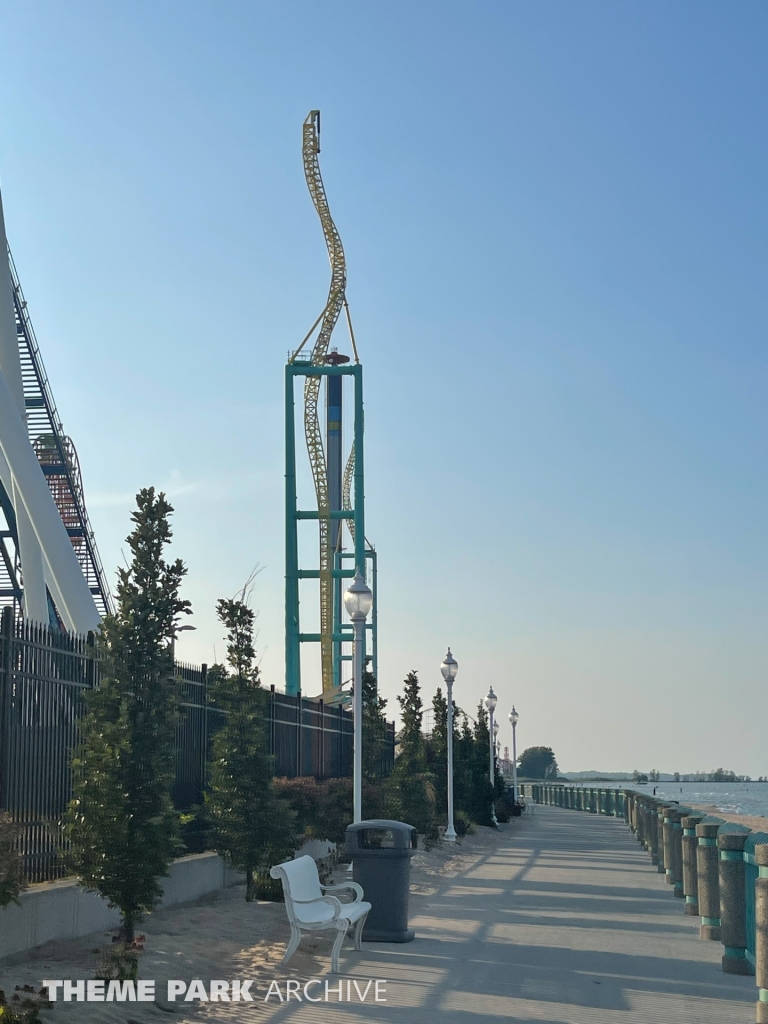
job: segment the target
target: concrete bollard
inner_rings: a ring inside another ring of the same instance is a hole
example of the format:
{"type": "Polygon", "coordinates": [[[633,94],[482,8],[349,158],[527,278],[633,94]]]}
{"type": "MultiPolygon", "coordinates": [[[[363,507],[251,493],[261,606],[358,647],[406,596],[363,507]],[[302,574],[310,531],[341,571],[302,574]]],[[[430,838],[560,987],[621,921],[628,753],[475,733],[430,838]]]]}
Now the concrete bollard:
{"type": "Polygon", "coordinates": [[[755,881],[755,971],[758,994],[756,1017],[757,1024],[768,1024],[768,844],[762,844],[755,847],[754,857],[758,868],[758,877],[755,881]]]}
{"type": "Polygon", "coordinates": [[[650,855],[651,863],[658,864],[658,828],[656,822],[656,816],[657,812],[655,800],[648,800],[645,809],[645,825],[648,831],[647,842],[648,840],[648,852],[650,855]]]}
{"type": "Polygon", "coordinates": [[[697,847],[698,903],[701,922],[700,935],[702,939],[719,941],[721,934],[717,833],[719,826],[725,823],[717,816],[705,816],[695,827],[698,842],[697,847]]]}
{"type": "Polygon", "coordinates": [[[683,832],[681,844],[682,852],[683,891],[685,899],[685,914],[692,916],[699,916],[698,901],[698,882],[696,850],[698,843],[695,831],[695,827],[705,816],[703,812],[694,812],[682,817],[681,824],[683,832]]]}
{"type": "Polygon", "coordinates": [[[682,839],[682,818],[691,812],[691,808],[683,806],[677,806],[671,814],[672,822],[672,873],[675,897],[684,899],[683,874],[682,839]]]}
{"type": "Polygon", "coordinates": [[[719,853],[719,874],[721,937],[725,950],[722,959],[722,968],[725,973],[752,975],[752,966],[746,958],[746,913],[744,847],[751,830],[737,823],[726,822],[718,829],[717,846],[719,853]]]}
{"type": "Polygon", "coordinates": [[[664,844],[664,819],[666,806],[660,803],[656,805],[656,824],[657,828],[656,847],[658,859],[657,864],[657,871],[666,875],[667,853],[664,844]]]}
{"type": "Polygon", "coordinates": [[[662,824],[663,857],[664,865],[665,882],[670,885],[674,885],[674,853],[673,818],[675,807],[668,805],[664,805],[660,811],[660,816],[662,824]]]}

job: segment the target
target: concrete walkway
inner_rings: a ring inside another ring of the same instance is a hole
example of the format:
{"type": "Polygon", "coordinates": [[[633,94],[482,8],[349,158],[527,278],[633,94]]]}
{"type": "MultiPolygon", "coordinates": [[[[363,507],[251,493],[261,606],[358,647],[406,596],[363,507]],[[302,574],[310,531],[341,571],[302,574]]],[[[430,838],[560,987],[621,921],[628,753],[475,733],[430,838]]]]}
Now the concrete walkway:
{"type": "MultiPolygon", "coordinates": [[[[697,920],[689,918],[622,820],[539,806],[534,815],[517,819],[497,832],[484,830],[454,851],[441,848],[419,859],[410,911],[417,939],[406,945],[364,944],[362,952],[344,948],[340,975],[328,975],[329,938],[306,938],[286,968],[279,963],[289,934],[282,904],[245,904],[242,890],[223,890],[195,904],[161,911],[147,921],[148,944],[140,976],[158,979],[158,995],[168,979],[254,979],[252,1003],[61,1003],[42,1014],[45,1024],[147,1024],[163,1020],[183,1024],[483,1024],[498,1021],[520,1024],[749,1024],[755,1019],[755,979],[724,975],[720,968],[721,944],[700,941],[697,920]],[[369,979],[386,979],[386,1000],[374,1004],[369,979]],[[285,997],[288,980],[294,988],[290,1003],[266,995],[274,979],[285,997]]],[[[100,936],[42,947],[19,962],[6,962],[0,988],[26,982],[38,986],[42,978],[92,978],[100,936]]]]}
{"type": "Polygon", "coordinates": [[[685,916],[681,905],[622,820],[554,808],[539,807],[502,836],[493,852],[482,857],[428,898],[415,900],[417,940],[407,946],[366,945],[362,954],[345,953],[346,970],[352,978],[388,978],[387,1003],[374,1006],[347,1004],[284,1004],[269,1021],[346,1022],[378,1021],[401,1024],[466,1024],[470,1021],[547,1022],[558,1024],[743,1024],[754,1021],[756,991],[753,979],[729,976],[720,971],[721,944],[700,941],[697,920],[685,916]]]}

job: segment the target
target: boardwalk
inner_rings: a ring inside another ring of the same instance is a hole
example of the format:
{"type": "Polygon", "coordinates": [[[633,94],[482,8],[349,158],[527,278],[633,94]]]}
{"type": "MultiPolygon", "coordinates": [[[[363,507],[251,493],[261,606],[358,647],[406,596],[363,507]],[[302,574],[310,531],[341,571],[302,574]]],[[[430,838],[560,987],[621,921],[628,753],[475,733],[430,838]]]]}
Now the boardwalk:
{"type": "MultiPolygon", "coordinates": [[[[517,1024],[749,1024],[755,1016],[755,979],[723,975],[720,969],[721,945],[699,941],[696,920],[684,916],[683,908],[621,820],[541,806],[534,815],[470,840],[450,858],[445,847],[428,857],[434,871],[420,869],[411,912],[418,939],[407,945],[365,944],[361,954],[346,948],[342,957],[343,985],[355,980],[363,992],[368,979],[386,979],[386,1002],[352,1002],[292,1002],[264,1001],[270,980],[305,982],[314,977],[338,986],[339,976],[328,977],[328,939],[306,939],[286,970],[278,964],[288,934],[282,905],[244,903],[241,890],[229,890],[191,906],[170,908],[147,920],[148,950],[142,964],[142,977],[158,979],[158,995],[166,978],[254,978],[254,1003],[185,1005],[62,1003],[43,1015],[46,1024],[146,1024],[163,1019],[181,1024],[365,1024],[470,1024],[496,1021],[517,1024]]],[[[0,969],[0,987],[10,986],[11,979],[36,983],[43,977],[93,977],[92,939],[46,947],[0,969]]]]}

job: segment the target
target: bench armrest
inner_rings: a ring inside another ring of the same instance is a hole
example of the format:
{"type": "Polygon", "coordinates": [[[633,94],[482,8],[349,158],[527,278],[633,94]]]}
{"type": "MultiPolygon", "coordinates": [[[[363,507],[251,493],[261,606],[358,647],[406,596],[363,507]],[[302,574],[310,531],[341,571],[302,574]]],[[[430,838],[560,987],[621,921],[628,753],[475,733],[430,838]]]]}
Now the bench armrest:
{"type": "Polygon", "coordinates": [[[352,902],[354,903],[359,902],[363,899],[364,892],[360,884],[353,881],[350,881],[342,884],[330,886],[322,886],[324,892],[350,890],[355,893],[355,897],[352,902]]]}
{"type": "Polygon", "coordinates": [[[332,920],[336,920],[341,912],[342,904],[336,897],[324,895],[311,900],[303,901],[290,897],[292,903],[297,906],[310,905],[322,902],[328,904],[333,908],[334,912],[332,920]]]}

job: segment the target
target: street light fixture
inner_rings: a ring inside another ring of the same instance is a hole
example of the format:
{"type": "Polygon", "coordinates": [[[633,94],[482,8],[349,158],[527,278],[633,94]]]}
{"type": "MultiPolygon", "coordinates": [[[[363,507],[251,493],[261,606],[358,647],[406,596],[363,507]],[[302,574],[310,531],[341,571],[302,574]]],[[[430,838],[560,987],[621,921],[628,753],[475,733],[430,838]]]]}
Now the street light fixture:
{"type": "Polygon", "coordinates": [[[485,700],[485,705],[489,715],[490,760],[490,779],[492,786],[495,782],[494,771],[494,756],[493,739],[494,711],[497,705],[497,698],[491,686],[485,700]]]}
{"type": "Polygon", "coordinates": [[[441,670],[447,689],[447,788],[448,822],[444,837],[447,842],[455,842],[457,837],[454,826],[453,787],[453,707],[452,686],[458,670],[458,664],[452,655],[449,647],[447,654],[441,665],[441,670]]]}
{"type": "Polygon", "coordinates": [[[517,774],[516,751],[516,726],[519,719],[519,715],[514,706],[508,717],[512,727],[513,739],[512,747],[513,749],[513,797],[515,804],[517,801],[517,774]]]}
{"type": "MultiPolygon", "coordinates": [[[[489,715],[489,735],[490,757],[490,767],[489,774],[491,786],[495,788],[495,769],[494,762],[495,758],[494,739],[494,713],[497,703],[497,698],[491,686],[485,700],[485,705],[489,715]]],[[[495,801],[492,801],[491,812],[491,819],[494,825],[497,826],[497,820],[495,812],[495,801]]]]}
{"type": "Polygon", "coordinates": [[[354,732],[353,755],[353,823],[362,821],[362,682],[365,621],[373,606],[373,595],[358,567],[352,583],[344,595],[344,605],[353,625],[353,706],[354,732]]]}
{"type": "Polygon", "coordinates": [[[176,634],[185,631],[196,631],[196,626],[189,624],[177,626],[176,632],[172,637],[171,642],[171,652],[172,660],[175,666],[175,652],[176,634]]]}

